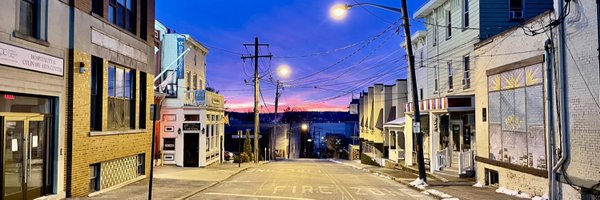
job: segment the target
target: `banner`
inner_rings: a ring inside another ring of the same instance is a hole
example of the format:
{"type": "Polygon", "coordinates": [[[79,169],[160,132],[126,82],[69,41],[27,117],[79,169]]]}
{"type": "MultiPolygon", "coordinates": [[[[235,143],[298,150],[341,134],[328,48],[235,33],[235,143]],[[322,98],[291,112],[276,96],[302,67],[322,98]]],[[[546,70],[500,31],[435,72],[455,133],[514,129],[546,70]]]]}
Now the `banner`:
{"type": "Polygon", "coordinates": [[[206,106],[206,91],[204,90],[197,90],[196,89],[195,94],[196,105],[201,106],[206,106]]]}
{"type": "MultiPolygon", "coordinates": [[[[184,79],[185,75],[185,65],[184,67],[185,56],[184,56],[177,60],[177,75],[178,79],[184,79]]],[[[185,38],[181,37],[178,37],[177,40],[177,57],[181,56],[185,50],[185,38]]]]}

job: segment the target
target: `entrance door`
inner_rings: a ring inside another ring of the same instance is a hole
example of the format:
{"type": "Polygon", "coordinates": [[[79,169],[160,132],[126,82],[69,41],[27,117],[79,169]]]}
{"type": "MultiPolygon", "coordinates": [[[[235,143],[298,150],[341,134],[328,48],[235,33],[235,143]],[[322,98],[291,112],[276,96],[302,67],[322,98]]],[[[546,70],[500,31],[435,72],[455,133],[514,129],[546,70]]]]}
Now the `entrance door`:
{"type": "Polygon", "coordinates": [[[462,122],[461,121],[457,121],[455,122],[451,122],[450,126],[451,130],[452,139],[451,144],[452,142],[452,150],[455,151],[461,151],[462,144],[463,130],[462,122]]]}
{"type": "Polygon", "coordinates": [[[3,142],[2,155],[3,159],[4,199],[13,200],[34,199],[43,195],[42,191],[44,180],[45,153],[47,124],[42,114],[16,114],[10,115],[4,117],[3,130],[3,142]]]}
{"type": "Polygon", "coordinates": [[[184,133],[184,157],[183,155],[184,163],[184,167],[198,167],[199,165],[199,133],[184,133]]]}

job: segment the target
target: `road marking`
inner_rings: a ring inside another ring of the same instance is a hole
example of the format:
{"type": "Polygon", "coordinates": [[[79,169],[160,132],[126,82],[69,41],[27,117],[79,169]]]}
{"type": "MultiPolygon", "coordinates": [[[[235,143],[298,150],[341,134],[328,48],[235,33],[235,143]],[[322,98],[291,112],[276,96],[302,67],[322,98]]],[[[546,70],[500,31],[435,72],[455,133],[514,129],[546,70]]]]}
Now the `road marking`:
{"type": "Polygon", "coordinates": [[[299,200],[312,200],[314,199],[302,198],[289,197],[275,196],[257,195],[242,194],[238,194],[220,193],[203,193],[203,194],[207,195],[211,195],[228,196],[244,197],[259,198],[263,198],[278,199],[282,199],[299,200]]]}
{"type": "Polygon", "coordinates": [[[302,189],[302,193],[304,194],[308,193],[306,191],[310,192],[312,195],[313,191],[313,187],[311,186],[303,186],[302,189]]]}
{"type": "MultiPolygon", "coordinates": [[[[349,199],[356,200],[352,194],[342,185],[338,184],[338,181],[325,170],[324,169],[323,173],[334,185],[336,188],[342,191],[342,199],[349,199]]],[[[312,164],[317,165],[314,161],[312,162],[314,163],[312,164]]]]}

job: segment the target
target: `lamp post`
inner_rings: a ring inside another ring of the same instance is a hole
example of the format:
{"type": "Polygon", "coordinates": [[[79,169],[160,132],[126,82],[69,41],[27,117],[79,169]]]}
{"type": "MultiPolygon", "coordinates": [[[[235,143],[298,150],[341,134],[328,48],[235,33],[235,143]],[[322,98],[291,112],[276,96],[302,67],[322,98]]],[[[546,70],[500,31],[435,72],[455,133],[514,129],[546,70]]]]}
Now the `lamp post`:
{"type": "Polygon", "coordinates": [[[241,152],[242,154],[241,146],[242,131],[243,132],[242,130],[238,130],[238,157],[238,167],[241,167],[241,152]]]}
{"type": "MultiPolygon", "coordinates": [[[[271,151],[277,150],[276,142],[277,140],[277,129],[279,125],[278,112],[278,102],[280,95],[280,91],[279,93],[280,85],[283,90],[283,84],[278,80],[277,79],[276,85],[276,89],[274,113],[275,124],[273,133],[273,137],[271,138],[273,146],[272,145],[271,151]]],[[[279,76],[285,78],[289,77],[291,70],[289,66],[290,65],[284,64],[279,66],[277,71],[279,76]]],[[[276,158],[276,155],[273,157],[276,158]]]]}
{"type": "Polygon", "coordinates": [[[420,129],[421,121],[420,110],[418,100],[416,80],[414,62],[414,58],[412,46],[410,27],[408,15],[407,2],[406,0],[401,0],[402,6],[400,9],[391,7],[368,3],[358,3],[350,5],[335,5],[331,10],[331,14],[332,18],[339,20],[343,19],[347,14],[348,10],[355,6],[369,6],[378,8],[398,13],[402,15],[404,29],[406,41],[406,48],[409,61],[408,66],[410,74],[411,88],[414,110],[413,134],[417,139],[417,155],[419,174],[419,178],[425,182],[427,182],[425,170],[423,147],[423,137],[420,129]]]}

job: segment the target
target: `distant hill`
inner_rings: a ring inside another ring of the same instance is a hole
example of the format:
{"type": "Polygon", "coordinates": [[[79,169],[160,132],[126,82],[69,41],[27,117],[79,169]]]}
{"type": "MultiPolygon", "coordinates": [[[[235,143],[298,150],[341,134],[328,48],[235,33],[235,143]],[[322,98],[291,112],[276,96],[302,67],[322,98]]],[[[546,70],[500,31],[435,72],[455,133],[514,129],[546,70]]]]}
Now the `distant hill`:
{"type": "MultiPolygon", "coordinates": [[[[304,111],[291,111],[289,112],[278,113],[278,117],[280,118],[279,122],[300,122],[304,121],[319,122],[345,122],[358,121],[358,115],[353,115],[346,112],[326,112],[304,111]]],[[[254,113],[227,112],[225,113],[229,116],[231,121],[249,122],[254,120],[254,113]]],[[[269,122],[273,121],[275,115],[272,113],[265,113],[260,115],[260,122],[269,122]]]]}

